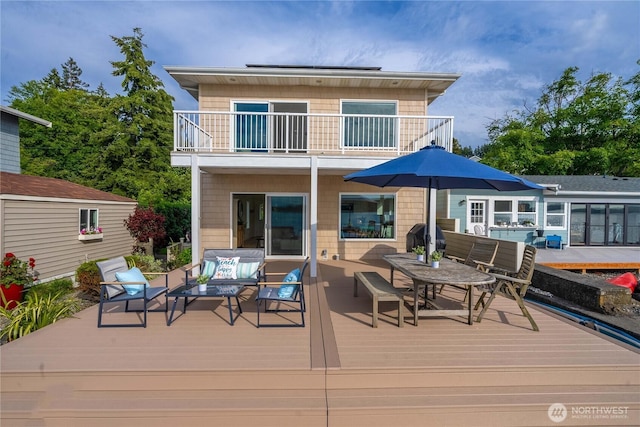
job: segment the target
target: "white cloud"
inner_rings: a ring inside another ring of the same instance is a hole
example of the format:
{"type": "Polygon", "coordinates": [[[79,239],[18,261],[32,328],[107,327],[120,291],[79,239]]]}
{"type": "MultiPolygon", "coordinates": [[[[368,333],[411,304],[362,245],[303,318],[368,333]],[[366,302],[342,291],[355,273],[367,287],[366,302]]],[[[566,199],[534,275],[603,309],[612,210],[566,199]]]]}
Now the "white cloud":
{"type": "Polygon", "coordinates": [[[134,27],[143,28],[146,58],[156,62],[153,71],[163,80],[168,91],[176,98],[175,107],[180,110],[197,108],[195,101],[162,69],[163,65],[241,67],[248,63],[260,63],[382,66],[385,70],[461,73],[463,77],[430,107],[430,114],[455,115],[456,135],[463,145],[478,145],[486,139],[486,123],[523,104],[535,102],[542,88],[558,77],[568,66],[578,66],[586,75],[592,71],[607,71],[626,78],[637,72],[636,62],[640,57],[639,2],[577,1],[532,2],[438,1],[402,2],[336,1],[315,2],[209,1],[59,1],[0,2],[1,86],[3,104],[10,87],[32,79],[39,79],[72,56],[83,70],[82,78],[95,88],[101,81],[110,93],[120,91],[120,79],[111,75],[110,61],[121,60],[121,54],[109,36],[131,35],[134,27]]]}

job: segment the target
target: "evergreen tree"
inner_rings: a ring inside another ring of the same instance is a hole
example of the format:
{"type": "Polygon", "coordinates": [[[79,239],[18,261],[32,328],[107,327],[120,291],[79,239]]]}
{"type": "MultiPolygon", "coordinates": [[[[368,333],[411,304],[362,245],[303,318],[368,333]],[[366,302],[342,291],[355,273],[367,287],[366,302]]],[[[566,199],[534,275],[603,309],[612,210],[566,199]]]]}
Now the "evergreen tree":
{"type": "Polygon", "coordinates": [[[82,71],[74,59],[70,57],[66,63],[62,64],[62,80],[63,88],[67,90],[73,90],[71,89],[82,90],[86,90],[89,86],[89,84],[81,80],[82,71]]]}
{"type": "Polygon", "coordinates": [[[115,96],[108,105],[109,115],[115,119],[100,133],[101,144],[103,149],[97,172],[97,184],[104,190],[136,198],[147,205],[161,199],[175,200],[184,200],[188,198],[190,187],[187,173],[172,168],[170,164],[170,152],[173,146],[173,121],[172,104],[173,98],[163,89],[164,85],[159,78],[152,73],[151,66],[155,63],[146,59],[143,50],[146,46],[142,41],[143,35],[139,28],[135,28],[132,36],[112,37],[124,57],[123,61],[112,61],[113,75],[123,77],[122,86],[125,94],[115,96]]]}

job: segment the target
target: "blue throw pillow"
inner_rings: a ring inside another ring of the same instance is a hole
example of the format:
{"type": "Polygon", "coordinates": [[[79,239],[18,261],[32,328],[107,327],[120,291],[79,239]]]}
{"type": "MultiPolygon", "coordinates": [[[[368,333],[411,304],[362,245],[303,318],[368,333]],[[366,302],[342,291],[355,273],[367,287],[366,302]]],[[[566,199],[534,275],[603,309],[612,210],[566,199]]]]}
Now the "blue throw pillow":
{"type": "Polygon", "coordinates": [[[297,287],[297,285],[281,285],[278,292],[278,297],[281,298],[291,298],[295,291],[297,287]]]}
{"type": "Polygon", "coordinates": [[[301,269],[297,268],[287,274],[283,280],[283,282],[299,282],[300,280],[300,270],[301,269]]]}
{"type": "Polygon", "coordinates": [[[122,285],[125,290],[129,295],[133,295],[143,290],[145,286],[148,287],[150,286],[147,280],[142,273],[138,267],[134,267],[129,270],[125,272],[116,272],[115,274],[117,281],[122,282],[143,282],[144,284],[127,285],[125,284],[122,285]]]}
{"type": "MultiPolygon", "coordinates": [[[[291,298],[296,290],[298,285],[281,285],[278,292],[278,298],[291,298]]],[[[300,282],[300,269],[296,268],[287,274],[283,280],[284,283],[291,282],[300,282]]]]}

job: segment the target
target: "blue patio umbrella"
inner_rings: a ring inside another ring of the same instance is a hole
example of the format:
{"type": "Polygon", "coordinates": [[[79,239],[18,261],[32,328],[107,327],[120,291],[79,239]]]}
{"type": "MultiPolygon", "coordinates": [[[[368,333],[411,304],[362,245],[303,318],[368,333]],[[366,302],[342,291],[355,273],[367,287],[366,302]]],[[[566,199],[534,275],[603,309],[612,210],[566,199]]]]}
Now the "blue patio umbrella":
{"type": "Polygon", "coordinates": [[[517,191],[544,188],[532,182],[450,152],[432,142],[430,146],[426,146],[419,151],[393,159],[373,167],[344,176],[345,181],[349,181],[368,184],[380,187],[418,187],[428,189],[429,193],[427,210],[428,214],[428,233],[425,227],[425,242],[428,246],[428,253],[432,252],[435,246],[430,236],[435,236],[435,205],[432,201],[437,190],[448,189],[486,189],[502,191],[517,191]]]}

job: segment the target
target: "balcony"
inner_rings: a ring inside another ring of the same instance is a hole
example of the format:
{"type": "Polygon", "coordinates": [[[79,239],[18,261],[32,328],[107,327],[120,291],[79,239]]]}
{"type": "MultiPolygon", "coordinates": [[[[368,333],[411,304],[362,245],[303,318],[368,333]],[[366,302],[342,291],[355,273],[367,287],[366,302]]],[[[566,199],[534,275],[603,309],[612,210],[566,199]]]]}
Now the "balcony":
{"type": "Polygon", "coordinates": [[[298,153],[335,155],[396,156],[414,152],[434,141],[451,152],[453,136],[453,116],[404,116],[285,113],[174,111],[174,152],[222,153],[298,153]]]}

